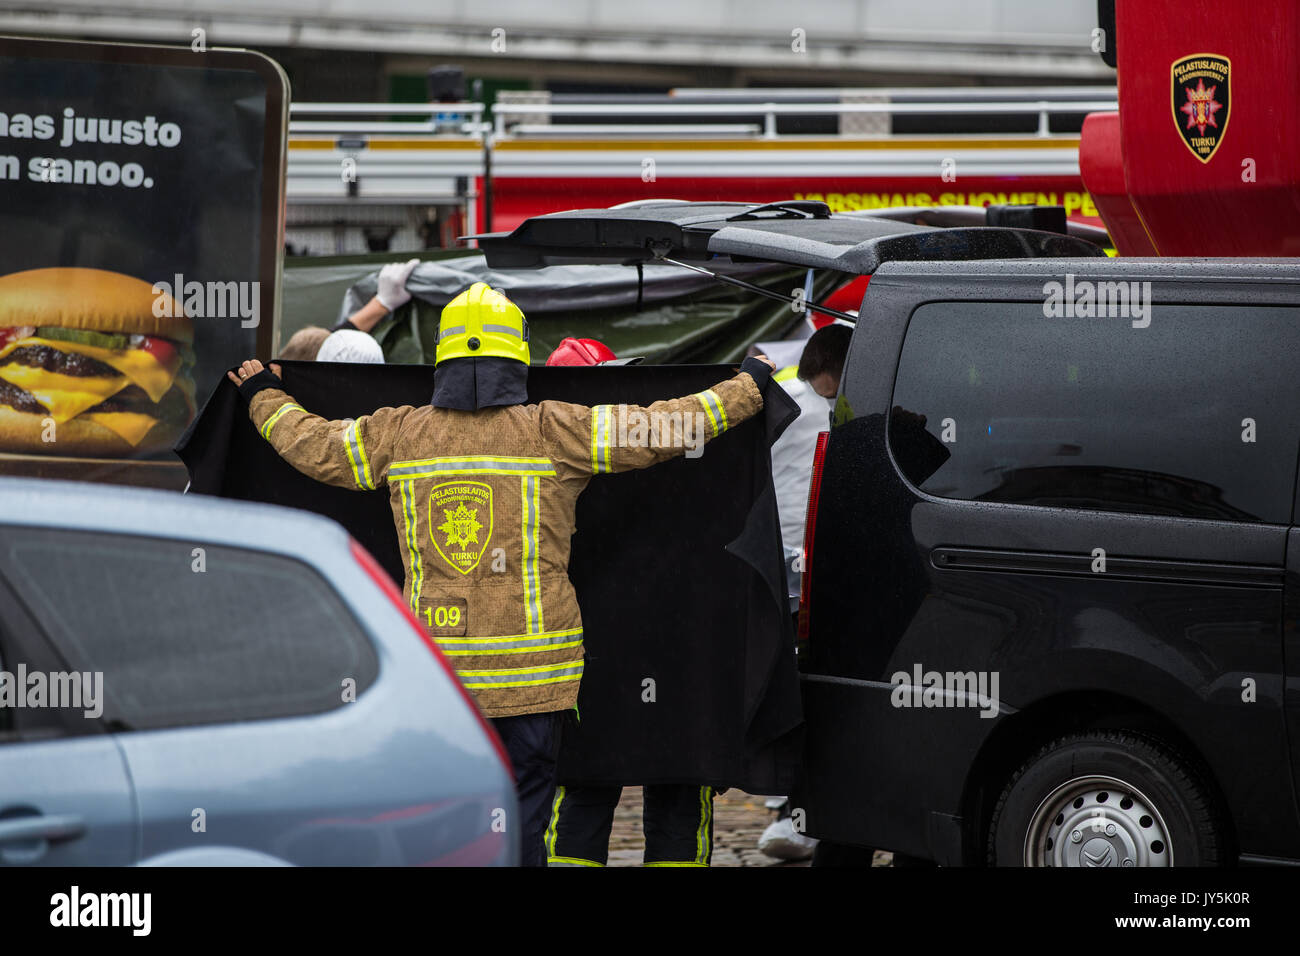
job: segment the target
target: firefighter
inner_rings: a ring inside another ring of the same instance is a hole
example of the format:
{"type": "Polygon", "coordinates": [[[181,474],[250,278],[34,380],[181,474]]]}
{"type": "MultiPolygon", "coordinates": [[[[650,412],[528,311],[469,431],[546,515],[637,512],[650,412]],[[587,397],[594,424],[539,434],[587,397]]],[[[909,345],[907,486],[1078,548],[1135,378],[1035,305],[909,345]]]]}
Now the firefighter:
{"type": "Polygon", "coordinates": [[[565,337],[548,357],[545,364],[549,366],[586,366],[597,365],[617,361],[617,355],[600,341],[592,339],[565,337]]]}
{"type": "Polygon", "coordinates": [[[329,421],[310,413],[286,393],[276,372],[251,359],[229,375],[249,403],[252,422],[278,453],[300,472],[331,485],[362,491],[387,486],[400,541],[405,573],[404,598],[456,668],[463,683],[503,740],[513,764],[520,803],[523,865],[545,866],[544,835],[553,798],[555,762],[561,716],[575,707],[583,668],[582,621],[567,570],[577,498],[592,476],[645,467],[674,457],[758,413],[772,364],[747,358],[737,375],[697,394],[655,403],[646,409],[609,405],[584,406],[556,401],[527,404],[528,327],[520,308],[484,283],[474,283],[444,308],[436,347],[434,392],[429,406],[381,409],[353,420],[329,421]],[[669,423],[659,429],[619,429],[625,418],[669,423]]]}
{"type": "MultiPolygon", "coordinates": [[[[643,787],[643,832],[645,840],[644,866],[708,866],[713,842],[713,788],[696,784],[648,784],[643,787]]],[[[562,784],[556,788],[546,840],[548,866],[605,866],[614,814],[623,792],[623,785],[575,786],[562,784]]],[[[620,362],[614,352],[598,340],[564,338],[547,359],[546,365],[591,366],[620,362]]]]}
{"type": "Polygon", "coordinates": [[[644,360],[642,356],[619,359],[614,352],[601,342],[593,339],[565,337],[548,357],[546,362],[546,366],[625,365],[638,364],[644,360]]]}

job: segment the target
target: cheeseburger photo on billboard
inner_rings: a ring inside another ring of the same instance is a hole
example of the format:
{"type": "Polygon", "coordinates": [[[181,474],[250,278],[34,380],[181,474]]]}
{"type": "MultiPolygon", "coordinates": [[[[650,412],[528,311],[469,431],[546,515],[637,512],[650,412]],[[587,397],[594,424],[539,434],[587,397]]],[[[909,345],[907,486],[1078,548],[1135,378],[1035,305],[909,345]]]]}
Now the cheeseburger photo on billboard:
{"type": "Polygon", "coordinates": [[[112,458],[139,457],[170,449],[194,413],[192,322],[168,296],[156,296],[151,283],[115,272],[83,268],[47,268],[0,275],[0,453],[112,458]]]}

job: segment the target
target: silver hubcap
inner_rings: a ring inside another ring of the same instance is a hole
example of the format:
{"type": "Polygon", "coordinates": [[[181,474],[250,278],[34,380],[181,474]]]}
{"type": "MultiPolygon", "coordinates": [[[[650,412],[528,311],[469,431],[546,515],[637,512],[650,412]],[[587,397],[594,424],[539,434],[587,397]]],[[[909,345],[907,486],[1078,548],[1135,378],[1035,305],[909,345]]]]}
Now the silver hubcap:
{"type": "Polygon", "coordinates": [[[1166,867],[1173,865],[1173,855],[1166,824],[1153,803],[1134,787],[1116,778],[1098,775],[1073,778],[1059,786],[1046,797],[1033,814],[1026,834],[1023,865],[1034,867],[1166,867]]]}

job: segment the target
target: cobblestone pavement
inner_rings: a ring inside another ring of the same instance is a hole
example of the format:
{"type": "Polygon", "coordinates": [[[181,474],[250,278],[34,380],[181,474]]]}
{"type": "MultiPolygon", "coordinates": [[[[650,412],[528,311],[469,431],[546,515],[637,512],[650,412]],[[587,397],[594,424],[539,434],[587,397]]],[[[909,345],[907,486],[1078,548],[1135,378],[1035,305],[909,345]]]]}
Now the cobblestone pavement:
{"type": "MultiPolygon", "coordinates": [[[[765,807],[764,802],[768,798],[732,789],[714,799],[714,837],[713,866],[754,866],[795,867],[808,866],[807,862],[790,863],[773,859],[760,852],[757,847],[758,839],[769,824],[776,819],[776,812],[765,807]]],[[[616,811],[610,841],[609,866],[641,866],[644,845],[642,830],[642,792],[640,787],[625,787],[616,811]]],[[[877,852],[874,866],[890,865],[890,854],[877,852]]]]}

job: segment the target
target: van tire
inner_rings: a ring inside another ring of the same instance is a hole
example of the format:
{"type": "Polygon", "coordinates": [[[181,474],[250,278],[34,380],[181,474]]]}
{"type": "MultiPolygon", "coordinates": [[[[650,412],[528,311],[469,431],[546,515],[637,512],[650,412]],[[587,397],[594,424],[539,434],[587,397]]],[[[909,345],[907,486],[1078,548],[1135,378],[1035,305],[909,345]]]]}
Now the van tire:
{"type": "Polygon", "coordinates": [[[1158,739],[1124,730],[1100,730],[1063,736],[1042,748],[1010,778],[995,807],[990,822],[987,858],[990,866],[1219,866],[1224,862],[1224,831],[1212,792],[1192,762],[1158,739]]]}

